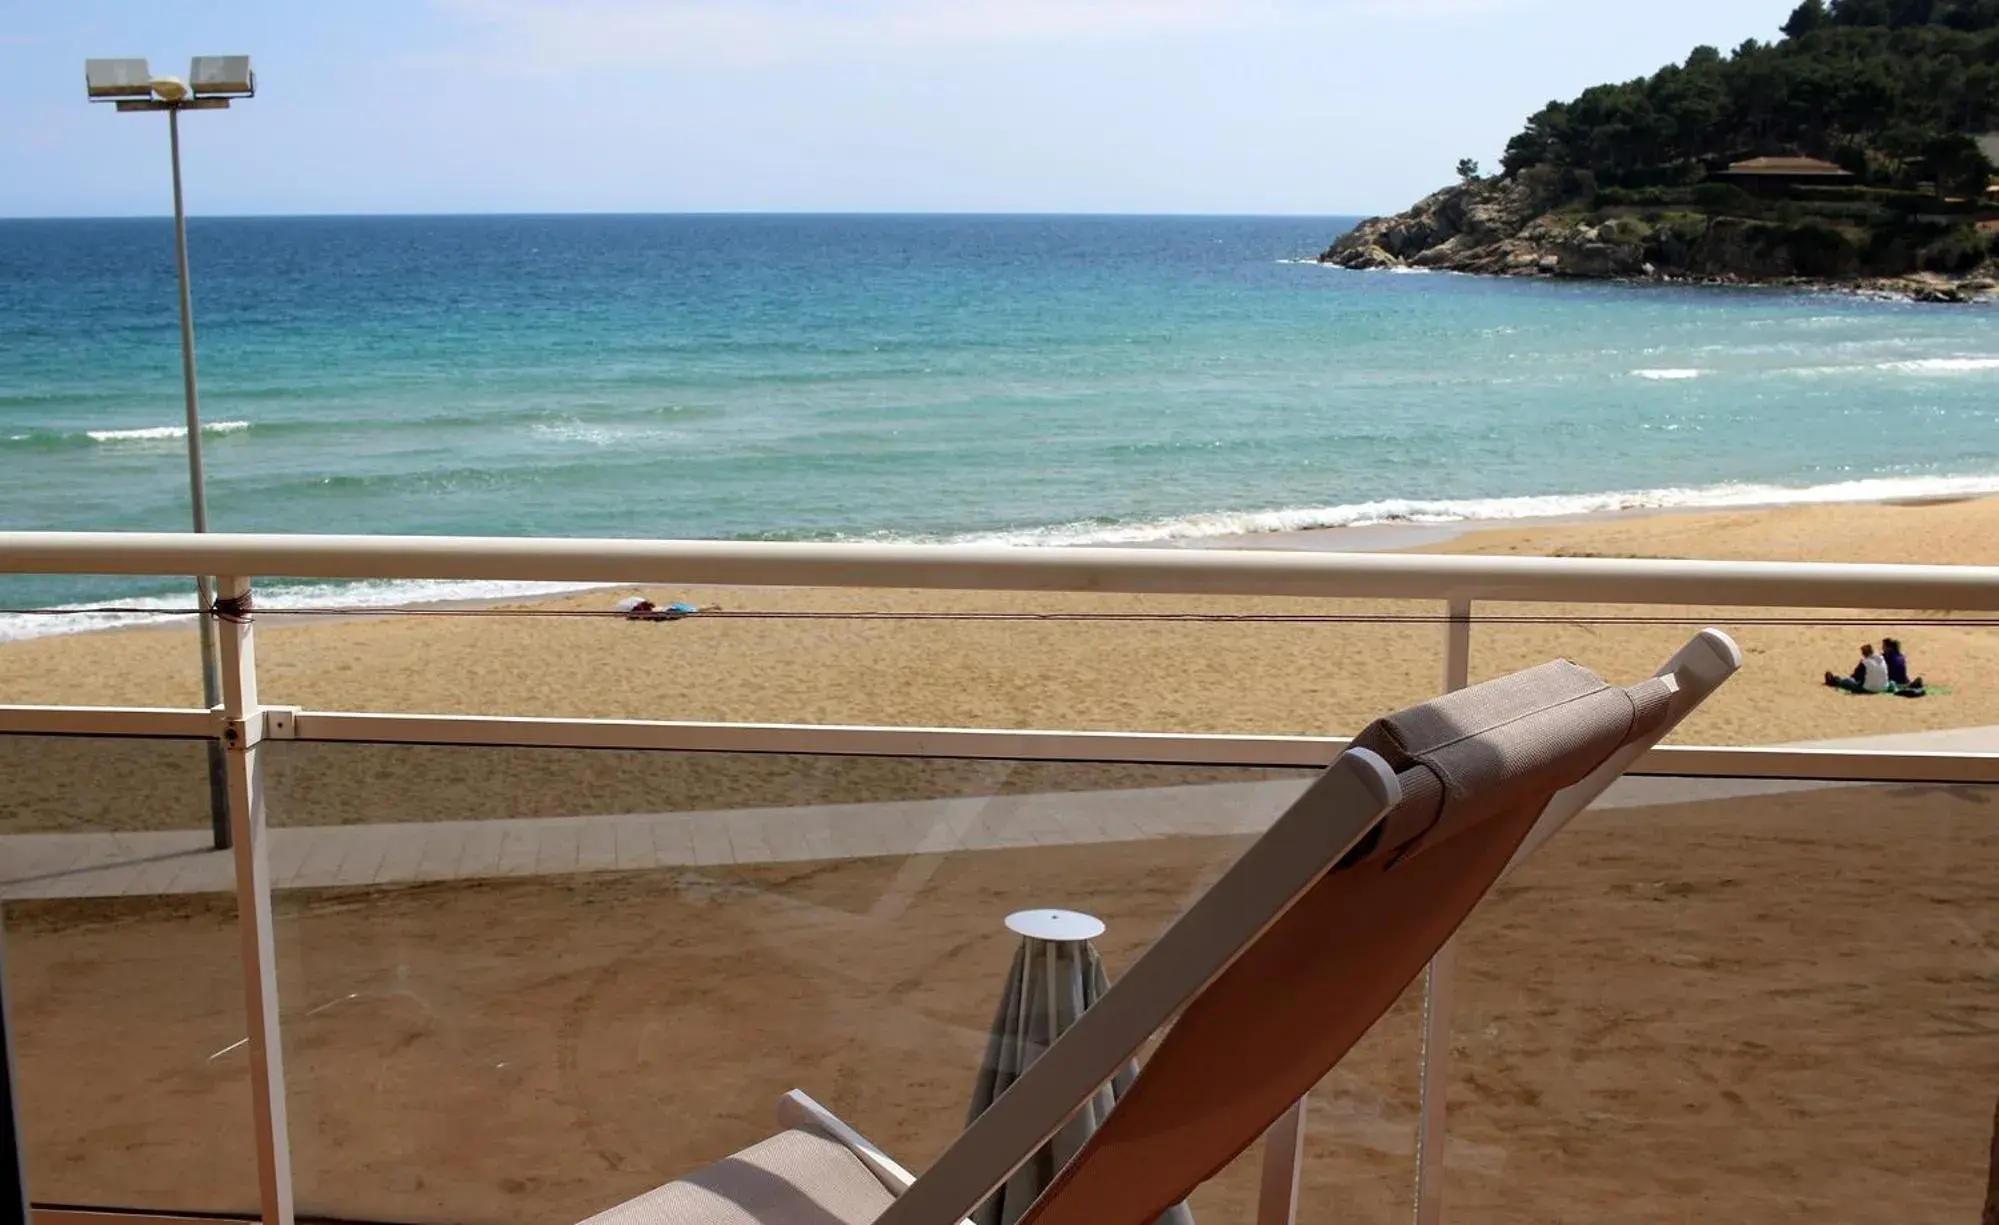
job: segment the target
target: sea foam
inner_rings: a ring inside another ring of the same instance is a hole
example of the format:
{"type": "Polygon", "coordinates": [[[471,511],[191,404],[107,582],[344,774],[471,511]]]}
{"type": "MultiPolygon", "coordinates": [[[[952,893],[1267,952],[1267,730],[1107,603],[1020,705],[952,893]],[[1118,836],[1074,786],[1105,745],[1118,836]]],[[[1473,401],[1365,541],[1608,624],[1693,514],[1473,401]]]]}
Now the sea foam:
{"type": "MultiPolygon", "coordinates": [[[[187,428],[183,426],[159,426],[124,429],[90,430],[83,433],[94,442],[128,442],[182,439],[187,436],[187,428]]],[[[219,435],[251,430],[252,423],[245,421],[223,421],[202,424],[202,433],[219,435]]]]}
{"type": "Polygon", "coordinates": [[[949,542],[1015,545],[1118,545],[1393,524],[1437,525],[1580,516],[1633,511],[1825,504],[1999,494],[1999,475],[1864,479],[1803,487],[1745,483],[1605,492],[1440,500],[1388,499],[1332,506],[1215,513],[1121,524],[1077,523],[955,536],[949,542]]]}
{"type": "Polygon", "coordinates": [[[1909,373],[1930,374],[1970,373],[1999,370],[1999,357],[1987,356],[1959,356],[1953,357],[1932,358],[1880,363],[1875,367],[1880,370],[1909,373]]]}
{"type": "MultiPolygon", "coordinates": [[[[375,609],[452,601],[482,601],[535,598],[620,584],[598,583],[465,580],[380,580],[374,581],[318,584],[290,583],[255,587],[256,604],[265,613],[304,608],[319,609],[334,608],[362,613],[375,609]]],[[[0,614],[0,642],[141,626],[190,622],[197,597],[191,583],[186,594],[110,599],[54,608],[65,615],[0,614]],[[87,610],[108,607],[139,610],[134,612],[102,613],[87,610]]]]}

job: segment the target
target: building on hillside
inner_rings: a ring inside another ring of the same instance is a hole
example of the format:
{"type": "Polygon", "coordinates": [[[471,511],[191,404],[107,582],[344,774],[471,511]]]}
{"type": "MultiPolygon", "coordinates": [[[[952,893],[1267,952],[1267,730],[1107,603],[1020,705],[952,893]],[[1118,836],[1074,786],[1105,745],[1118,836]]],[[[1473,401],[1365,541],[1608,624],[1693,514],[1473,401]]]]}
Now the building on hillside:
{"type": "Polygon", "coordinates": [[[1782,190],[1794,186],[1840,186],[1858,183],[1858,176],[1834,163],[1815,158],[1791,156],[1765,156],[1734,163],[1725,171],[1715,173],[1711,178],[1734,184],[1747,190],[1782,190]]]}

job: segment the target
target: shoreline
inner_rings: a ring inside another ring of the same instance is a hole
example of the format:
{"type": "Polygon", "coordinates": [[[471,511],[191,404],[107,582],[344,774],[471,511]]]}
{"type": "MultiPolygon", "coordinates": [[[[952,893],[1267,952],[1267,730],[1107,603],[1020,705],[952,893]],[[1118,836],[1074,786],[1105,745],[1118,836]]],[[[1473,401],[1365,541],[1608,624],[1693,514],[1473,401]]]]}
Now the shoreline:
{"type": "Polygon", "coordinates": [[[1532,282],[1573,282],[1617,285],[1638,288],[1757,291],[1800,294],[1833,294],[1868,300],[1936,305],[1999,306],[1999,283],[1981,276],[1956,277],[1940,273],[1916,272],[1898,276],[1847,278],[1775,277],[1761,278],[1733,275],[1652,274],[1594,274],[1544,271],[1537,268],[1494,270],[1408,264],[1377,266],[1353,266],[1323,255],[1311,261],[1323,267],[1364,273],[1452,275],[1532,282]]]}
{"type": "Polygon", "coordinates": [[[1394,522],[1276,532],[1252,535],[1202,537],[1174,543],[1190,548],[1261,548],[1337,552],[1453,551],[1442,546],[1490,533],[1709,515],[1758,515],[1800,507],[1863,507],[1912,508],[1999,501],[1999,494],[1942,494],[1804,503],[1778,501],[1721,506],[1655,506],[1502,519],[1474,519],[1437,523],[1394,522]]]}

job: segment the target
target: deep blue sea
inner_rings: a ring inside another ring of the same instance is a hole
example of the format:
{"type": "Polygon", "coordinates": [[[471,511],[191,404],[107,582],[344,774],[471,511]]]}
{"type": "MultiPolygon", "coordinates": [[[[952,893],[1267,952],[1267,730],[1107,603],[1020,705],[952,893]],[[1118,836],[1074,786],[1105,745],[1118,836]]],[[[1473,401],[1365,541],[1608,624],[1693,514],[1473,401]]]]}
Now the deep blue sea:
{"type": "MultiPolygon", "coordinates": [[[[203,219],[189,223],[211,513],[215,529],[847,540],[1131,541],[1378,521],[1490,518],[1648,505],[1717,504],[1999,490],[1999,312],[1787,292],[1706,290],[1347,272],[1309,262],[1351,218],[568,216],[203,219]]],[[[170,222],[150,220],[0,221],[0,529],[179,529],[188,521],[170,222]]],[[[10,579],[0,589],[7,605],[176,595],[181,583],[10,579]]],[[[312,593],[361,603],[436,593],[404,585],[312,593]]]]}

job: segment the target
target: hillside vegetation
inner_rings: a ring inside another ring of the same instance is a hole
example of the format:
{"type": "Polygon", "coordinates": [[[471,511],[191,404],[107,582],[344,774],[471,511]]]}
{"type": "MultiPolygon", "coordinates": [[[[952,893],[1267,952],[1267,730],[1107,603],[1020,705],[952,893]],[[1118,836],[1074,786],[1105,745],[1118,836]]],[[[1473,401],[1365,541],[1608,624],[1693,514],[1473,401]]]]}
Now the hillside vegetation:
{"type": "Polygon", "coordinates": [[[1572,100],[1549,102],[1507,145],[1498,177],[1479,178],[1475,162],[1460,162],[1461,185],[1438,193],[1399,217],[1373,220],[1337,242],[1324,258],[1353,268],[1408,264],[1497,273],[1594,276],[1668,276],[1739,280],[1949,277],[1961,284],[1904,286],[1947,298],[1978,294],[1999,252],[1999,213],[1986,194],[1996,172],[1976,137],[1999,130],[1999,0],[1804,0],[1771,42],[1751,40],[1727,54],[1706,45],[1646,78],[1592,87],[1572,100]],[[1716,178],[1737,162],[1764,156],[1806,156],[1834,163],[1856,177],[1837,185],[1780,185],[1752,192],[1716,178]]]}
{"type": "Polygon", "coordinates": [[[1508,175],[1543,166],[1593,176],[1596,185],[1637,187],[1692,184],[1736,161],[1760,155],[1803,154],[1835,162],[1873,184],[1911,189],[1924,179],[1967,194],[1982,191],[1991,172],[1971,135],[1999,129],[1999,0],[1807,0],[1794,12],[1777,42],[1748,41],[1728,56],[1707,45],[1645,79],[1593,87],[1569,102],[1549,102],[1508,145],[1502,165],[1508,175]]]}

